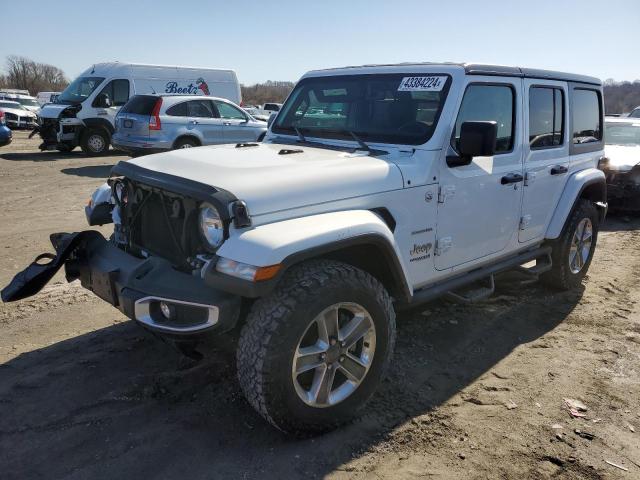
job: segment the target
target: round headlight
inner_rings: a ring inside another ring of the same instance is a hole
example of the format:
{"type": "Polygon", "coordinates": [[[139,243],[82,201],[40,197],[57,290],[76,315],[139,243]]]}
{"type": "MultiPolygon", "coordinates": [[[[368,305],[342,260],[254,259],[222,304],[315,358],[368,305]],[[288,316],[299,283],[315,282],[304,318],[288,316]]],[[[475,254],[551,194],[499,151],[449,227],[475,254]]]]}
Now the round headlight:
{"type": "Polygon", "coordinates": [[[218,211],[213,205],[207,203],[203,203],[200,209],[199,218],[200,228],[204,238],[211,248],[217,248],[224,242],[224,226],[218,211]]]}

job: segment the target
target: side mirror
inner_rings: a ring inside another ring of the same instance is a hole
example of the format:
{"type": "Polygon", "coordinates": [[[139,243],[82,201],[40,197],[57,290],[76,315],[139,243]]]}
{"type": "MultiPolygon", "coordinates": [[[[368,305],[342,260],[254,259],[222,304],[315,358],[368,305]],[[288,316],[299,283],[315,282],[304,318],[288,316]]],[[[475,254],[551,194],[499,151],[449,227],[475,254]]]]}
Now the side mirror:
{"type": "Polygon", "coordinates": [[[101,108],[107,108],[111,107],[111,101],[107,93],[101,93],[97,98],[96,105],[101,108]]]}
{"type": "Polygon", "coordinates": [[[497,138],[497,123],[494,121],[470,121],[462,123],[458,145],[459,156],[447,156],[447,165],[452,168],[471,164],[472,158],[478,156],[492,156],[495,154],[497,138]]]}
{"type": "Polygon", "coordinates": [[[277,112],[271,112],[269,117],[267,123],[268,128],[270,128],[274,121],[277,115],[277,112]]]}

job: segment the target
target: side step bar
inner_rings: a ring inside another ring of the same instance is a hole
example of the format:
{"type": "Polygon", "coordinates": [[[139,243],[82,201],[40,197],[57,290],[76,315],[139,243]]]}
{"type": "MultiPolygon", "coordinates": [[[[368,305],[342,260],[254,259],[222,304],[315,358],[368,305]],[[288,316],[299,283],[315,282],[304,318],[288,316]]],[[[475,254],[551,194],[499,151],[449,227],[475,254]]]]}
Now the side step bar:
{"type": "Polygon", "coordinates": [[[551,269],[551,247],[541,247],[536,249],[523,252],[494,264],[479,268],[425,288],[415,291],[411,303],[405,305],[399,306],[399,309],[412,307],[424,303],[478,281],[502,272],[515,269],[521,271],[528,271],[530,275],[537,275],[551,269]],[[533,260],[537,261],[536,266],[529,269],[520,266],[533,260]]]}

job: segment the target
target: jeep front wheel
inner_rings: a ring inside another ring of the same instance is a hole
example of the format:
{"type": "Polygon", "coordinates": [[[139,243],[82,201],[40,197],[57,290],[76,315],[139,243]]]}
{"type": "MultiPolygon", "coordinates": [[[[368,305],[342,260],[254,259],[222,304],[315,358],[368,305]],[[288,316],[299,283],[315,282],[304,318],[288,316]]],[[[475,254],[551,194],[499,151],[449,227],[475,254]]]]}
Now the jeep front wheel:
{"type": "Polygon", "coordinates": [[[273,294],[256,302],[250,312],[239,342],[237,356],[239,382],[250,404],[271,424],[288,433],[317,432],[326,431],[352,419],[375,391],[390,360],[395,339],[395,315],[390,297],[384,287],[371,275],[350,265],[332,261],[318,260],[299,265],[287,272],[273,294]]]}
{"type": "Polygon", "coordinates": [[[599,226],[599,218],[597,209],[592,202],[580,199],[578,204],[569,217],[563,232],[559,238],[551,243],[552,249],[552,269],[542,275],[541,280],[548,285],[564,290],[574,288],[579,285],[586,274],[592,260],[596,245],[599,226]]]}

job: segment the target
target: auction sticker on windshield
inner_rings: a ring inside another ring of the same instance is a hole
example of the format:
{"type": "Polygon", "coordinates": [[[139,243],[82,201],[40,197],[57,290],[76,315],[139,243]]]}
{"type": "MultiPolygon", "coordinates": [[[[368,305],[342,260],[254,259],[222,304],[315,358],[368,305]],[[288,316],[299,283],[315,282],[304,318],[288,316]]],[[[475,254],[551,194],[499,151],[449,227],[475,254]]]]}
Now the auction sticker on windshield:
{"type": "Polygon", "coordinates": [[[415,77],[404,77],[400,83],[397,91],[441,91],[445,84],[447,77],[443,76],[417,76],[415,77]]]}

